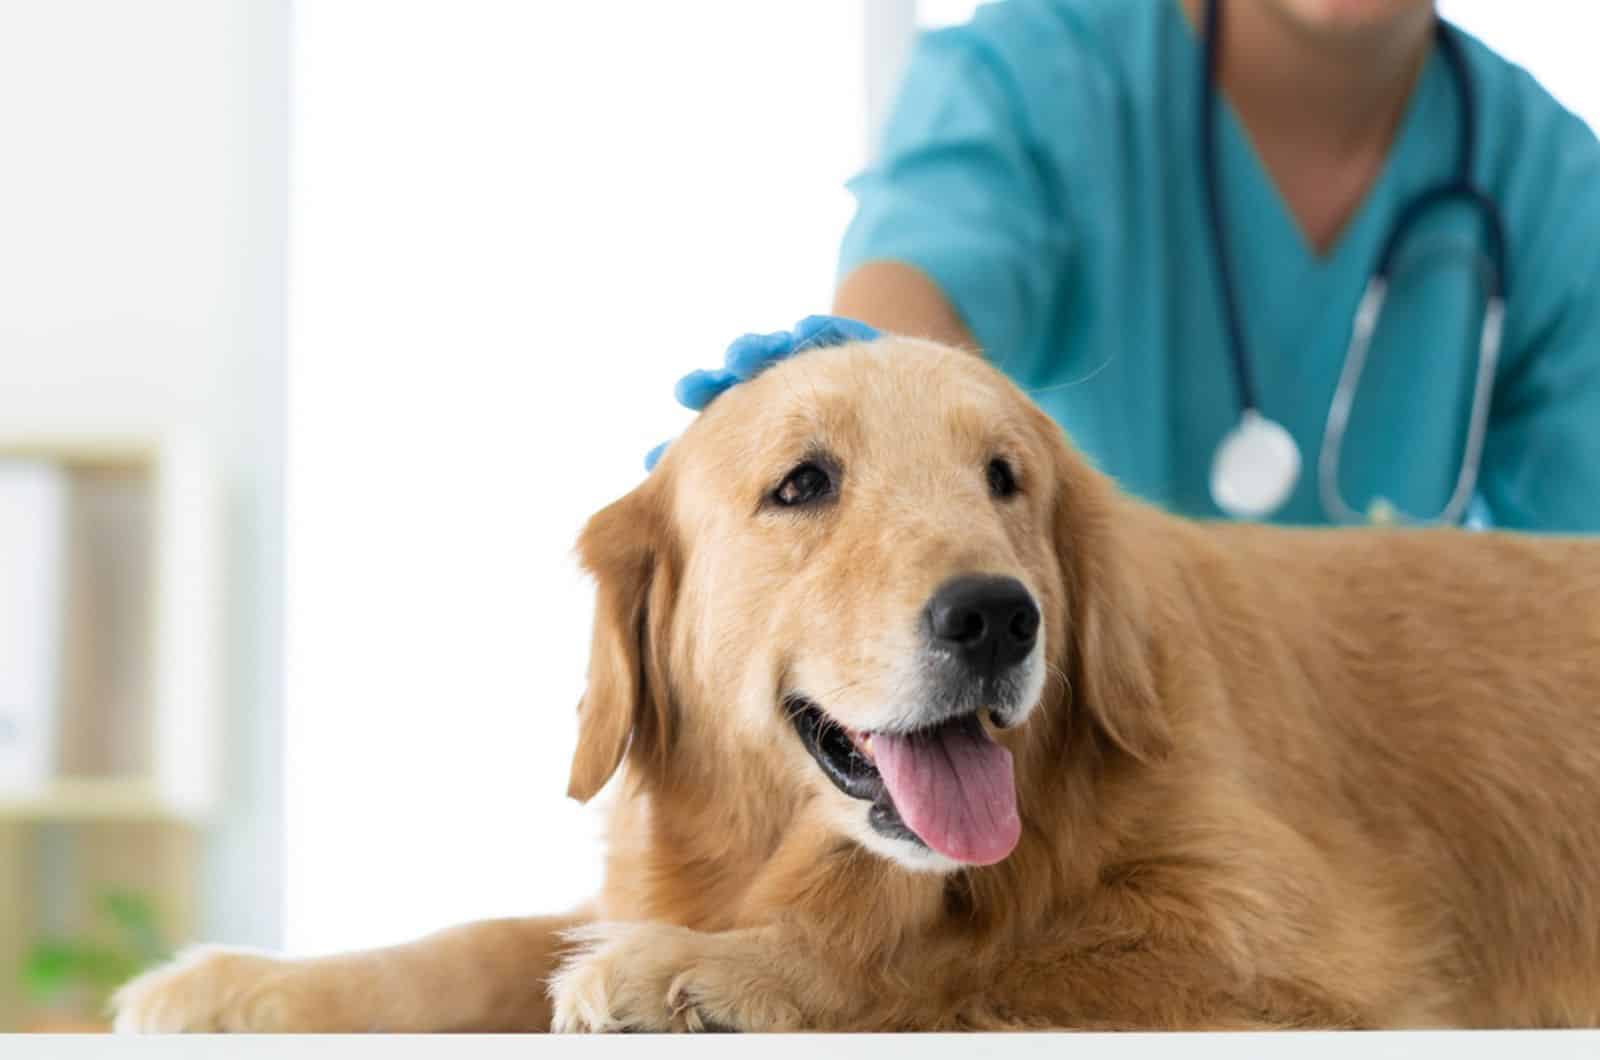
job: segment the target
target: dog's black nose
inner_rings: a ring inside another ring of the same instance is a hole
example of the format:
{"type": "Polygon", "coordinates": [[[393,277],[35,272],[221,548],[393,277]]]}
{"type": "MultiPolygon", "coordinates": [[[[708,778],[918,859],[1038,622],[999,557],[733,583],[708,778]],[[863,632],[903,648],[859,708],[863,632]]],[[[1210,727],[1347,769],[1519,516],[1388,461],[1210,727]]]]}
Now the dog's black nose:
{"type": "Polygon", "coordinates": [[[934,594],[925,611],[931,639],[983,675],[994,676],[1025,659],[1035,644],[1040,620],[1039,610],[1029,591],[1016,578],[996,576],[962,576],[946,582],[934,594]]]}

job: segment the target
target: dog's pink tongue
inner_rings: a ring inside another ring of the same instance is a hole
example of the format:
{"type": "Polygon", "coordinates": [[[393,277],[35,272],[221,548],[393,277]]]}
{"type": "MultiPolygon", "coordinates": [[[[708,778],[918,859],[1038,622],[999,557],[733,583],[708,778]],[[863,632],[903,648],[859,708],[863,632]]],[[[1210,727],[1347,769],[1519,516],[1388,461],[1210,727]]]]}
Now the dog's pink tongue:
{"type": "Polygon", "coordinates": [[[1021,827],[1016,804],[1012,757],[1009,751],[992,740],[974,720],[948,724],[930,733],[911,736],[877,733],[871,738],[874,760],[904,823],[932,849],[956,861],[977,865],[990,865],[1005,858],[1017,844],[1021,827]]]}

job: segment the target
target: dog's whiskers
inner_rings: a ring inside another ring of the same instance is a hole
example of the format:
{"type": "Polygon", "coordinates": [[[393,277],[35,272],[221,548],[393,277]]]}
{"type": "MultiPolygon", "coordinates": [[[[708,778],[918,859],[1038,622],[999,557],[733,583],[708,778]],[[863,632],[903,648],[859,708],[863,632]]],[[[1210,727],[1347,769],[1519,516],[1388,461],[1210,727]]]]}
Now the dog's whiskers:
{"type": "Polygon", "coordinates": [[[864,683],[864,679],[859,678],[844,683],[817,697],[819,701],[817,705],[821,707],[823,703],[845,692],[850,691],[864,683]]]}
{"type": "Polygon", "coordinates": [[[1064,669],[1055,663],[1047,662],[1045,664],[1047,675],[1053,676],[1059,679],[1065,693],[1070,696],[1072,691],[1072,685],[1070,677],[1064,669]]]}
{"type": "Polygon", "coordinates": [[[783,704],[786,720],[792,722],[810,707],[814,707],[820,721],[820,731],[824,733],[837,732],[848,736],[848,731],[830,715],[806,697],[797,694],[785,697],[783,704]]]}

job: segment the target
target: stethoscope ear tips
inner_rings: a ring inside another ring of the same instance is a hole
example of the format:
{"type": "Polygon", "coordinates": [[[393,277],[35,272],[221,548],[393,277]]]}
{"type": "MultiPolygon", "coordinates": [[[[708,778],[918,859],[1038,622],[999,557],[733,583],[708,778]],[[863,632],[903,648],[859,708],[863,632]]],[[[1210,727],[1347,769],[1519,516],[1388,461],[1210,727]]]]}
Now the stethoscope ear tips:
{"type": "Polygon", "coordinates": [[[1237,426],[1224,436],[1215,453],[1211,477],[1211,490],[1214,501],[1221,510],[1233,518],[1256,520],[1271,516],[1286,503],[1298,480],[1301,463],[1300,453],[1294,439],[1283,426],[1261,415],[1255,409],[1246,409],[1237,426]]]}

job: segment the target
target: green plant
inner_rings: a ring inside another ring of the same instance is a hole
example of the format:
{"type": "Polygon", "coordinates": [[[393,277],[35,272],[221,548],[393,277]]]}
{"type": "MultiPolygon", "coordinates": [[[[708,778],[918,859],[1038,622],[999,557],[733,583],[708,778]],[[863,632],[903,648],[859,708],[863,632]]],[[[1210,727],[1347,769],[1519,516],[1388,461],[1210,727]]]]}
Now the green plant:
{"type": "Polygon", "coordinates": [[[169,950],[161,935],[157,917],[149,899],[135,892],[114,891],[103,894],[97,903],[97,910],[112,929],[109,941],[102,936],[75,938],[45,937],[33,943],[21,967],[21,982],[27,994],[38,1004],[55,1004],[67,999],[81,1000],[97,1010],[117,987],[146,968],[167,958],[169,950]]]}

